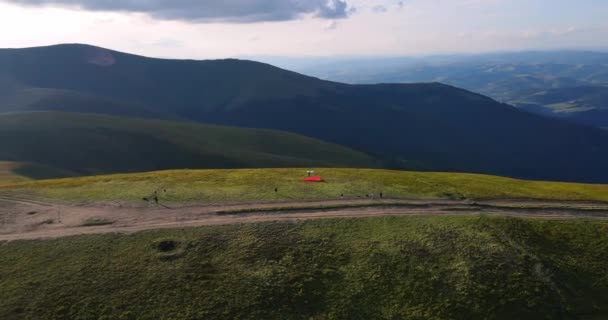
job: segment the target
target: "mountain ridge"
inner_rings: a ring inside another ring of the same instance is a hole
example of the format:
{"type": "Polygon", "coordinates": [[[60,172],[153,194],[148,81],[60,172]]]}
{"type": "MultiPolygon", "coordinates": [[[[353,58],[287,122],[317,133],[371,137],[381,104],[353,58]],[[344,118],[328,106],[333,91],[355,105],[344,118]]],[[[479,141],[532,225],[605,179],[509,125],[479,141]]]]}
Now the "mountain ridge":
{"type": "Polygon", "coordinates": [[[590,100],[588,93],[577,88],[586,87],[608,88],[608,52],[595,51],[562,50],[560,51],[533,51],[417,57],[340,58],[328,59],[274,59],[270,57],[260,57],[264,61],[276,61],[279,65],[288,69],[317,76],[323,79],[353,83],[397,82],[402,83],[433,81],[441,81],[483,94],[531,112],[593,126],[608,126],[608,113],[604,110],[608,103],[608,99],[597,96],[590,100]],[[548,90],[579,93],[568,99],[556,101],[563,106],[572,105],[572,100],[584,102],[573,105],[583,105],[587,109],[575,110],[566,114],[554,111],[556,107],[550,104],[536,104],[534,96],[548,90]]]}
{"type": "MultiPolygon", "coordinates": [[[[389,168],[482,173],[531,179],[594,182],[608,182],[608,165],[601,160],[608,157],[608,135],[604,131],[527,113],[478,94],[440,83],[351,85],[321,80],[261,63],[238,60],[173,60],[142,57],[96,47],[69,45],[30,49],[0,50],[0,77],[27,87],[68,90],[82,94],[144,107],[150,112],[195,122],[253,128],[264,128],[293,132],[364,152],[382,160],[389,168]]],[[[75,105],[69,111],[87,112],[87,107],[75,105]]],[[[116,107],[112,115],[129,116],[116,107]]],[[[3,104],[0,96],[0,113],[3,104]]]]}

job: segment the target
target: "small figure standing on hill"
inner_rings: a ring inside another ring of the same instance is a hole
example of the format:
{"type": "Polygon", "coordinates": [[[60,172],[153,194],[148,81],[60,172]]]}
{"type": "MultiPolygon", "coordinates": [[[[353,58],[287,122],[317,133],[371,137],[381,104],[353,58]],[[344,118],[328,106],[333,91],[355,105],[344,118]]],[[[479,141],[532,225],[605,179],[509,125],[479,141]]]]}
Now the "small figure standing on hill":
{"type": "Polygon", "coordinates": [[[278,188],[275,188],[274,191],[276,194],[278,192],[278,188]]]}
{"type": "Polygon", "coordinates": [[[147,202],[150,203],[153,201],[154,203],[158,205],[159,203],[159,192],[165,192],[166,194],[166,189],[161,189],[163,190],[158,189],[154,191],[152,195],[145,197],[142,198],[142,200],[147,202]]]}
{"type": "Polygon", "coordinates": [[[381,198],[382,200],[383,196],[383,192],[380,192],[379,194],[379,198],[381,198]]]}

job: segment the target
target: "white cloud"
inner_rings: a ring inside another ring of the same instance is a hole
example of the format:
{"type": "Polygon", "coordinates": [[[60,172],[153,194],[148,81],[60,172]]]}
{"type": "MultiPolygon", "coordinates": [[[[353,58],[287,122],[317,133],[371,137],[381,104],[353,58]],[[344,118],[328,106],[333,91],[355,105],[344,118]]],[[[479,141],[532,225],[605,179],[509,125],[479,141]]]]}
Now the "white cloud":
{"type": "Polygon", "coordinates": [[[228,22],[247,23],[263,21],[283,21],[297,19],[304,15],[312,15],[316,17],[327,19],[337,19],[347,17],[354,9],[349,7],[345,0],[216,0],[124,0],[117,1],[110,0],[3,0],[4,2],[26,6],[57,6],[96,11],[105,11],[145,13],[157,18],[202,22],[228,22]]]}
{"type": "MultiPolygon", "coordinates": [[[[483,2],[483,0],[406,0],[403,8],[398,10],[398,0],[348,0],[348,5],[360,9],[347,19],[326,19],[304,14],[305,18],[280,22],[253,22],[248,24],[223,22],[193,23],[182,20],[158,19],[148,13],[112,12],[53,7],[21,6],[0,1],[0,30],[5,30],[0,38],[0,47],[18,47],[66,43],[86,43],[149,56],[181,58],[215,58],[262,55],[302,56],[311,55],[411,55],[444,53],[576,47],[608,47],[608,24],[603,18],[608,15],[608,5],[585,6],[580,2],[575,9],[568,8],[568,16],[548,15],[540,5],[533,7],[528,0],[511,0],[499,3],[491,0],[492,5],[481,4],[476,7],[471,1],[483,2]],[[388,10],[380,15],[372,11],[373,6],[385,6],[388,10]],[[526,5],[530,12],[520,10],[526,5]]],[[[567,0],[552,0],[559,2],[563,4],[567,0]]]]}

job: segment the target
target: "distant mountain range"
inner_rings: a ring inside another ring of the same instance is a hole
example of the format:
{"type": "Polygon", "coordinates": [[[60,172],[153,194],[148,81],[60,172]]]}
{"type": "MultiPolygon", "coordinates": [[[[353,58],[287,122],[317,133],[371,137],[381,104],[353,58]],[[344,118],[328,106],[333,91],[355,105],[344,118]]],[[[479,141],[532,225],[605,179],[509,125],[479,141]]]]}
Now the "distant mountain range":
{"type": "Polygon", "coordinates": [[[528,111],[596,126],[608,126],[608,53],[599,52],[556,51],[552,52],[530,52],[474,55],[439,56],[422,58],[394,58],[290,59],[262,58],[262,60],[273,61],[286,68],[325,79],[350,83],[381,83],[440,82],[460,87],[489,96],[500,101],[514,105],[528,111]]]}
{"type": "Polygon", "coordinates": [[[134,171],[172,167],[197,167],[302,166],[320,164],[336,166],[380,166],[403,169],[474,172],[547,180],[608,182],[608,132],[602,130],[531,114],[475,93],[438,83],[404,84],[351,85],[321,80],[261,63],[238,60],[201,61],[152,59],[85,45],[59,45],[48,47],[0,50],[0,112],[17,114],[16,119],[5,115],[0,120],[14,124],[11,130],[0,130],[0,156],[0,160],[33,162],[46,157],[65,140],[66,147],[80,152],[62,160],[58,152],[43,164],[85,173],[134,171]],[[246,138],[253,134],[243,130],[227,143],[222,137],[232,135],[233,127],[212,135],[193,124],[177,124],[186,121],[235,127],[258,128],[286,131],[316,139],[271,132],[255,144],[246,138]],[[268,158],[252,156],[256,161],[238,155],[241,150],[250,150],[256,154],[272,152],[268,158]],[[213,152],[198,149],[206,143],[214,143],[213,152]],[[115,117],[102,119],[82,113],[105,114],[115,117]],[[42,115],[30,111],[62,111],[42,115]],[[177,128],[171,133],[165,132],[167,127],[177,128]],[[134,120],[135,117],[161,120],[134,120]]]}

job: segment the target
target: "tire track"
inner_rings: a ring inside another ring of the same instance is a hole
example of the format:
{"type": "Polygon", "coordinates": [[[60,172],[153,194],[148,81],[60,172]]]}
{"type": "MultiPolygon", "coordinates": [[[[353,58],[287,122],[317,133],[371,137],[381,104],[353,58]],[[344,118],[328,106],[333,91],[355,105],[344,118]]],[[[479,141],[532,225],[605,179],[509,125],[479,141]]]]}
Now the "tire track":
{"type": "Polygon", "coordinates": [[[23,211],[11,215],[17,218],[13,224],[0,226],[0,241],[7,241],[31,239],[45,239],[87,234],[110,233],[129,233],[153,229],[196,227],[202,226],[280,221],[298,221],[314,219],[332,219],[427,215],[498,215],[531,218],[552,219],[600,219],[608,221],[608,205],[571,202],[524,201],[492,202],[459,201],[451,200],[343,200],[287,202],[259,204],[243,204],[177,207],[173,208],[153,207],[109,207],[105,205],[69,206],[32,201],[22,201],[18,198],[0,196],[0,198],[12,202],[29,210],[34,205],[45,206],[46,212],[40,213],[34,218],[23,211]],[[86,219],[106,219],[109,223],[105,225],[85,225],[86,219]],[[46,218],[55,219],[56,223],[41,225],[38,221],[46,218]]]}

